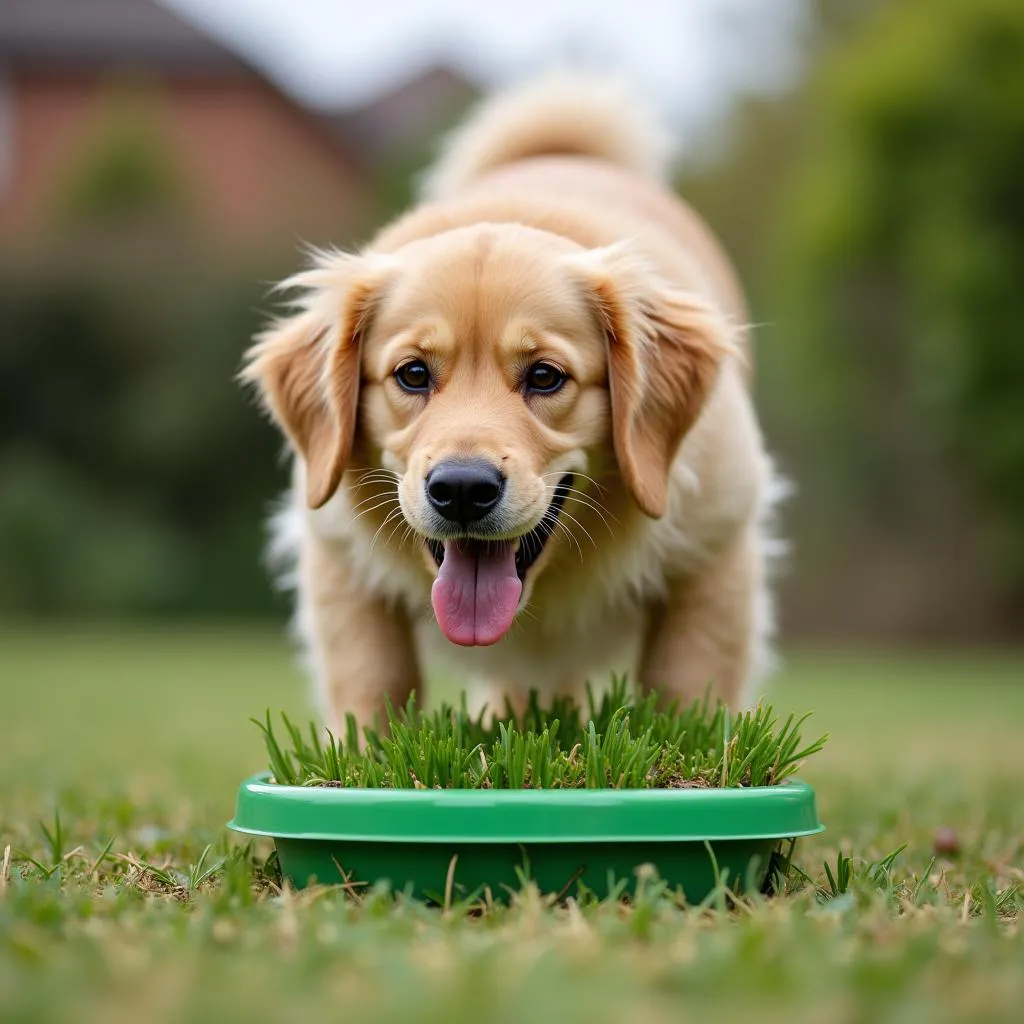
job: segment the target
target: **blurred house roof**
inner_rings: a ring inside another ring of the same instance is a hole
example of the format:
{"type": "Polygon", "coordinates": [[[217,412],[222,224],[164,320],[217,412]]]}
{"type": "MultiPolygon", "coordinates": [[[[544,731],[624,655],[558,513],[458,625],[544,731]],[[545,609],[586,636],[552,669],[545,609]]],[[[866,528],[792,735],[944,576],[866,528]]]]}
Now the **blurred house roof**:
{"type": "Polygon", "coordinates": [[[481,94],[477,85],[450,67],[437,65],[413,74],[393,88],[360,107],[335,115],[333,119],[340,133],[362,152],[384,157],[397,149],[416,146],[450,127],[455,119],[481,94]]]}
{"type": "Polygon", "coordinates": [[[109,68],[124,65],[193,74],[236,76],[258,74],[246,61],[154,0],[0,0],[0,65],[61,69],[109,68]]]}
{"type": "MultiPolygon", "coordinates": [[[[253,64],[156,0],[0,0],[0,66],[58,72],[129,69],[220,78],[248,77],[264,81],[278,94],[283,91],[253,64]]],[[[480,93],[476,85],[452,69],[435,65],[412,75],[379,97],[358,108],[335,113],[300,108],[364,165],[372,165],[399,150],[417,147],[450,126],[458,114],[480,93]]],[[[290,95],[286,102],[301,107],[290,95]]]]}

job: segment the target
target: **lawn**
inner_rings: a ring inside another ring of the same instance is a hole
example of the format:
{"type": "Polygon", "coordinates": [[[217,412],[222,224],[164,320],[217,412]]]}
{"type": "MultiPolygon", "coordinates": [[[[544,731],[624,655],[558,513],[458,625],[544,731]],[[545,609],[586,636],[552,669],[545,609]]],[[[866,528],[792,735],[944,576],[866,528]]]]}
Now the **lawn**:
{"type": "Polygon", "coordinates": [[[265,763],[259,734],[247,719],[270,705],[307,718],[304,683],[276,626],[187,629],[5,627],[0,634],[0,851],[11,845],[11,864],[0,873],[0,1019],[100,1021],[310,1020],[476,1022],[757,1020],[851,1022],[1020,1021],[1024,988],[1024,654],[949,653],[924,655],[794,654],[771,691],[778,708],[816,712],[806,733],[829,731],[833,739],[803,774],[816,788],[827,834],[802,843],[790,894],[780,898],[681,910],[651,882],[634,905],[549,906],[527,890],[508,911],[431,910],[373,891],[356,902],[337,891],[281,892],[260,868],[270,848],[244,849],[224,831],[238,780],[265,763]],[[935,857],[935,836],[954,829],[959,852],[935,857]],[[839,852],[852,857],[852,880],[840,878],[839,852]]]}

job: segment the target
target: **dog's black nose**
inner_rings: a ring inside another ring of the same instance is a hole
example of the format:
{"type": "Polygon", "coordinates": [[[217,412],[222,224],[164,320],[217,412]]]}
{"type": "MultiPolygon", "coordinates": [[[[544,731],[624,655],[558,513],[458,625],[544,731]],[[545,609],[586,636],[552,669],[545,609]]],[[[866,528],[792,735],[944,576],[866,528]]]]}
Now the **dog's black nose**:
{"type": "Polygon", "coordinates": [[[505,480],[498,468],[481,459],[465,461],[448,460],[440,463],[429,472],[426,478],[426,492],[431,505],[445,518],[464,526],[481,519],[498,503],[503,491],[505,480]]]}

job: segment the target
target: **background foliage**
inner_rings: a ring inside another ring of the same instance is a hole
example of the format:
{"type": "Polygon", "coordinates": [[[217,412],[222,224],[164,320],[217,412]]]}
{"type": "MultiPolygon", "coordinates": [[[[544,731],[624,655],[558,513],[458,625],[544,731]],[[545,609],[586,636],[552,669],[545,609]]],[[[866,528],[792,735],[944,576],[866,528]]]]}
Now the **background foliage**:
{"type": "Polygon", "coordinates": [[[1024,598],[1024,355],[1019,326],[1024,315],[1024,176],[1024,7],[1008,0],[946,0],[938,5],[913,2],[889,5],[817,68],[810,80],[809,138],[774,230],[778,260],[773,276],[796,359],[817,393],[801,412],[801,429],[846,455],[831,479],[842,500],[906,530],[935,533],[935,555],[951,532],[982,534],[972,553],[981,559],[996,602],[1024,598]]]}
{"type": "MultiPolygon", "coordinates": [[[[866,3],[821,0],[811,5],[803,71],[789,93],[740,104],[721,136],[687,154],[677,184],[726,242],[751,293],[757,340],[758,397],[770,445],[800,488],[784,519],[796,551],[784,584],[784,624],[790,633],[906,638],[1019,636],[1024,624],[1024,353],[1019,326],[1024,313],[1024,6],[1014,0],[896,0],[866,3]]],[[[298,261],[291,237],[272,253],[212,256],[190,210],[188,184],[128,115],[105,125],[55,198],[52,229],[31,251],[0,255],[0,608],[9,612],[250,614],[279,607],[260,565],[261,517],[286,480],[276,437],[232,380],[245,344],[266,309],[266,286],[298,261]]],[[[430,148],[418,137],[374,168],[375,205],[383,219],[409,198],[408,173],[427,162],[430,148]]]]}
{"type": "Polygon", "coordinates": [[[284,481],[277,439],[233,381],[242,346],[260,320],[258,310],[265,288],[255,274],[186,264],[162,255],[158,261],[113,264],[8,273],[0,284],[0,318],[8,335],[0,350],[0,435],[0,607],[40,613],[258,612],[267,610],[274,599],[259,560],[264,507],[284,481]]]}
{"type": "Polygon", "coordinates": [[[808,68],[796,89],[779,99],[752,101],[736,112],[721,161],[688,167],[679,184],[724,236],[751,289],[758,341],[759,398],[770,442],[800,489],[786,522],[797,543],[794,566],[786,585],[790,618],[805,631],[922,639],[1019,634],[1024,590],[1022,507],[1024,468],[1024,358],[1018,325],[1024,308],[1024,178],[1024,7],[1009,0],[864,3],[820,0],[807,44],[808,68]]]}

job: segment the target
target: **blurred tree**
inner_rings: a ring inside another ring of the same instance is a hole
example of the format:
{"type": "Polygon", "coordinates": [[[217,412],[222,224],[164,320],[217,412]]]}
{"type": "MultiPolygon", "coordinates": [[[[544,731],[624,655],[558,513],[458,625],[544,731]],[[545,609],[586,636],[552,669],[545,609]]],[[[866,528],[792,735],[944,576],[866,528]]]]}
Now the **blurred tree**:
{"type": "Polygon", "coordinates": [[[146,94],[122,96],[115,92],[101,107],[104,120],[86,135],[84,142],[60,180],[63,191],[55,200],[57,219],[64,228],[128,217],[151,216],[180,217],[188,210],[188,192],[183,175],[175,163],[174,155],[167,141],[167,132],[160,127],[159,99],[146,94]]]}
{"type": "Polygon", "coordinates": [[[866,24],[826,51],[804,87],[804,142],[790,199],[779,211],[772,239],[771,288],[785,296],[778,307],[791,347],[790,382],[801,391],[799,415],[791,419],[821,456],[815,466],[829,477],[834,503],[883,516],[913,544],[913,532],[927,530],[926,518],[943,519],[935,502],[960,500],[951,488],[930,488],[928,475],[956,473],[956,489],[978,494],[990,511],[991,566],[1012,609],[1024,593],[1024,354],[1020,328],[1024,312],[1024,5],[1016,0],[904,0],[880,6],[866,24]]]}
{"type": "Polygon", "coordinates": [[[0,357],[0,611],[126,614],[175,612],[244,614],[280,608],[260,560],[267,503],[287,482],[278,439],[234,381],[242,349],[260,322],[267,281],[277,276],[246,268],[225,269],[196,259],[182,264],[175,250],[138,259],[138,250],[107,260],[88,249],[89,262],[74,260],[77,247],[60,260],[52,252],[41,268],[7,268],[0,277],[0,321],[6,326],[0,357]]]}

